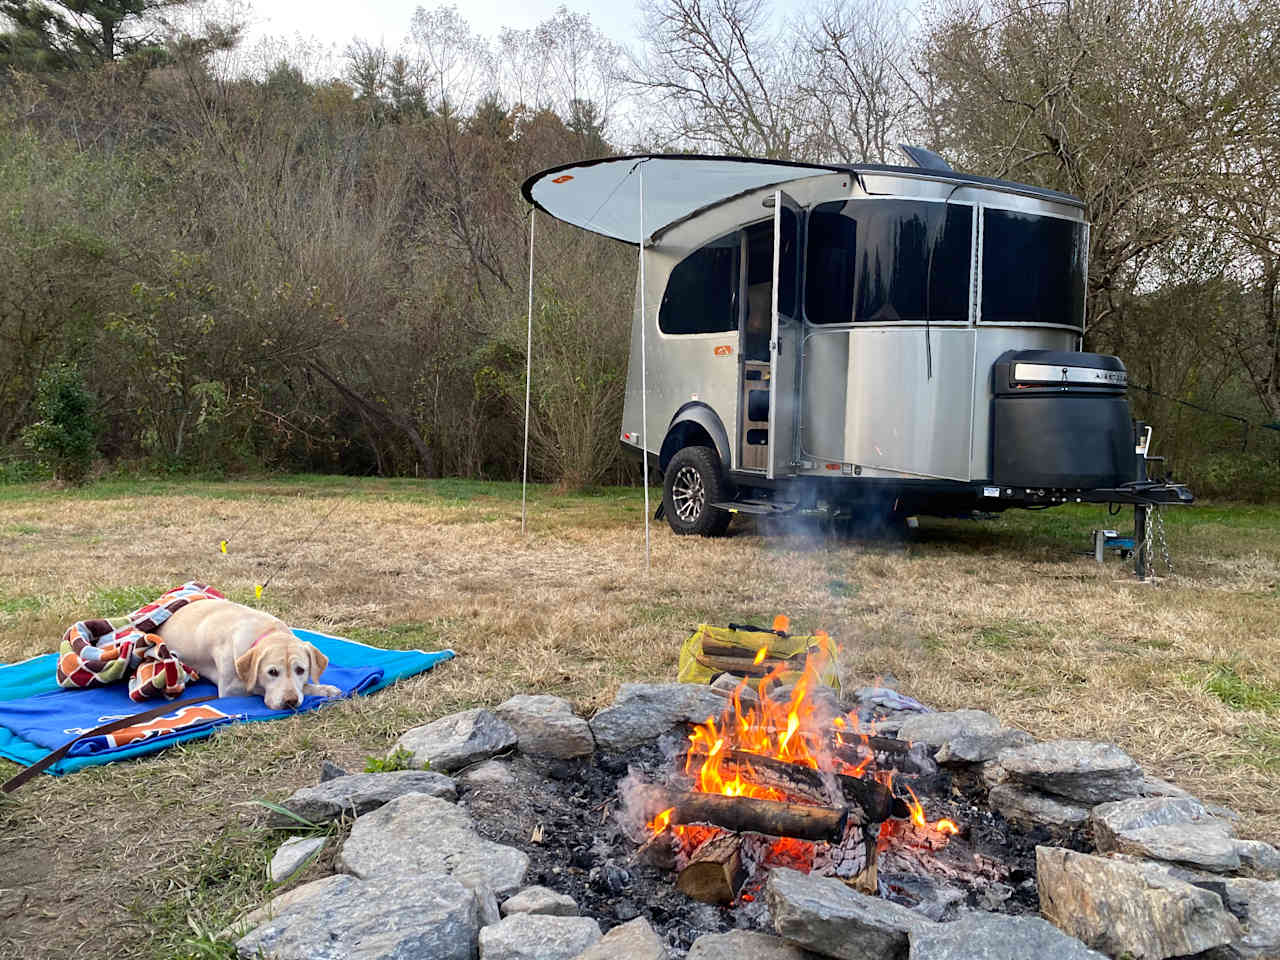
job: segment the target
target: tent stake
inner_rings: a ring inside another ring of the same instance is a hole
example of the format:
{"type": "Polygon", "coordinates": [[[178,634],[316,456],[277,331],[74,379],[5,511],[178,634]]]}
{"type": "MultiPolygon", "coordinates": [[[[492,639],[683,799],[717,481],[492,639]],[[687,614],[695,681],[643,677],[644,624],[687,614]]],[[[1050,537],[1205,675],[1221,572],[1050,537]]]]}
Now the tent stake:
{"type": "Polygon", "coordinates": [[[527,477],[531,374],[532,324],[534,264],[534,228],[537,208],[530,207],[530,235],[527,338],[526,365],[526,390],[524,416],[523,462],[521,531],[523,537],[526,533],[527,511],[527,477]]]}
{"type": "Polygon", "coordinates": [[[641,335],[642,425],[642,455],[643,473],[646,571],[651,571],[649,478],[647,440],[647,341],[646,337],[647,317],[645,283],[645,262],[644,177],[642,160],[639,166],[640,227],[639,250],[640,265],[641,335]]]}

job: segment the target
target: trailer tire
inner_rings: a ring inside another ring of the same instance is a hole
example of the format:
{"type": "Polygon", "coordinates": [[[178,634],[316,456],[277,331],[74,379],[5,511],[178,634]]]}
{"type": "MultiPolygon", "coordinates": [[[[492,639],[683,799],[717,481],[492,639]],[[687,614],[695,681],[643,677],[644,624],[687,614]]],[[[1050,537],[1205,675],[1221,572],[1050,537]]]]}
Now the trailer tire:
{"type": "Polygon", "coordinates": [[[728,498],[727,485],[718,455],[713,448],[702,446],[689,446],[681,449],[673,455],[664,472],[663,497],[663,512],[673,532],[680,535],[722,536],[726,531],[732,518],[729,512],[709,505],[728,498]]]}

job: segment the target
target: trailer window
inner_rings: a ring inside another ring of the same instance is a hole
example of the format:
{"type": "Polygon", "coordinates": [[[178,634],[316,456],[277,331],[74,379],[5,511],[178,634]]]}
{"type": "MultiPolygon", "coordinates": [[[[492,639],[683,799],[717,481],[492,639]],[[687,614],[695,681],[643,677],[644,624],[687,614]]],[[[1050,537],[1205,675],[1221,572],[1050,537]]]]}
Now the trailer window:
{"type": "Polygon", "coordinates": [[[966,205],[897,200],[852,200],[820,204],[809,217],[806,299],[806,313],[812,323],[886,322],[899,321],[967,322],[971,259],[972,208],[966,205]]]}
{"type": "Polygon", "coordinates": [[[1078,327],[1083,324],[1086,271],[1085,225],[1077,221],[987,208],[983,213],[983,255],[981,320],[990,323],[1061,324],[1078,327]]]}
{"type": "Polygon", "coordinates": [[[728,332],[738,329],[737,304],[738,280],[738,263],[740,256],[739,234],[734,232],[703,246],[680,261],[672,271],[659,310],[659,328],[665,334],[690,334],[728,332]]]}

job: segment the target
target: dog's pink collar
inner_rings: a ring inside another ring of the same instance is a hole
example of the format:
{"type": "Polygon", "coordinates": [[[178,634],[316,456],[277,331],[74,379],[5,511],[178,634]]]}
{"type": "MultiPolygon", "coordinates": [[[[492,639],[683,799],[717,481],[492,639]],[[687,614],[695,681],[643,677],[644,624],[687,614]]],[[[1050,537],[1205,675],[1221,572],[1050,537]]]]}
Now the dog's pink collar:
{"type": "Polygon", "coordinates": [[[252,649],[259,642],[267,636],[275,632],[279,632],[280,628],[275,627],[269,628],[262,634],[253,641],[248,649],[252,649]]]}

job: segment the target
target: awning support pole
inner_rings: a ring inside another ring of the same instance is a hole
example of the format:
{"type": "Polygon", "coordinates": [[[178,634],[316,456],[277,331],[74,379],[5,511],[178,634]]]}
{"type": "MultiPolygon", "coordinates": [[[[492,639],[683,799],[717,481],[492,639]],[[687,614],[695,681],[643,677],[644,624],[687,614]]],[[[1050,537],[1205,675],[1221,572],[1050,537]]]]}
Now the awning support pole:
{"type": "Polygon", "coordinates": [[[647,312],[645,282],[645,211],[643,161],[639,165],[640,228],[639,249],[639,270],[641,323],[642,451],[644,498],[645,543],[646,571],[651,571],[650,522],[647,412],[647,312]]]}
{"type": "Polygon", "coordinates": [[[534,259],[534,228],[537,208],[530,207],[530,216],[528,308],[526,365],[526,391],[524,413],[524,427],[522,485],[522,505],[521,526],[522,536],[526,534],[527,508],[528,440],[529,436],[531,372],[532,330],[534,259]]]}

